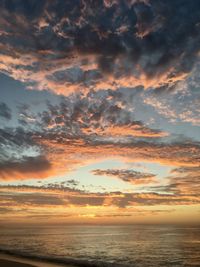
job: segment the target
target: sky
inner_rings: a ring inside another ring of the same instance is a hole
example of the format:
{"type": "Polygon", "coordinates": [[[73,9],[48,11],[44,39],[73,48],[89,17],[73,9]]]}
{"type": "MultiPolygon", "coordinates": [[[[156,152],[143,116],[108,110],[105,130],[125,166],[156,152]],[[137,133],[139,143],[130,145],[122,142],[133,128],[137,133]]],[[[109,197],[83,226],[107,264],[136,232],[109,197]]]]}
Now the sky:
{"type": "Polygon", "coordinates": [[[70,1],[52,0],[0,0],[0,214],[0,224],[33,223],[144,223],[198,223],[200,219],[200,76],[200,0],[96,0],[76,0],[70,1]]]}

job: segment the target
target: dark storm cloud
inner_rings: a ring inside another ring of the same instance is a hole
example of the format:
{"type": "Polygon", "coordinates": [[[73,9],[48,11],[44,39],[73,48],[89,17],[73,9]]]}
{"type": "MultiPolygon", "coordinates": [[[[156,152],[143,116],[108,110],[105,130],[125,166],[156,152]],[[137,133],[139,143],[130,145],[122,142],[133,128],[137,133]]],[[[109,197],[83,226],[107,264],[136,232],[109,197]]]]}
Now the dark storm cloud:
{"type": "MultiPolygon", "coordinates": [[[[159,0],[139,1],[131,1],[127,0],[113,1],[100,0],[96,1],[55,1],[45,0],[41,1],[31,0],[6,1],[2,0],[0,4],[1,12],[1,33],[0,40],[2,49],[1,62],[2,60],[1,71],[28,83],[32,82],[35,88],[53,90],[54,92],[66,94],[78,89],[73,87],[69,89],[69,85],[80,84],[102,87],[101,77],[113,75],[113,84],[116,79],[122,79],[127,76],[139,79],[141,75],[145,75],[147,79],[158,79],[154,86],[160,88],[169,84],[170,89],[174,82],[181,79],[182,75],[191,71],[199,51],[200,31],[200,2],[196,0],[186,0],[164,1],[159,0]],[[98,65],[92,68],[93,63],[98,65]]],[[[123,81],[121,85],[132,86],[127,84],[123,81]]]]}
{"type": "Polygon", "coordinates": [[[0,102],[0,117],[3,117],[5,119],[10,120],[12,116],[11,114],[11,110],[7,105],[6,103],[2,102],[0,102]]]}

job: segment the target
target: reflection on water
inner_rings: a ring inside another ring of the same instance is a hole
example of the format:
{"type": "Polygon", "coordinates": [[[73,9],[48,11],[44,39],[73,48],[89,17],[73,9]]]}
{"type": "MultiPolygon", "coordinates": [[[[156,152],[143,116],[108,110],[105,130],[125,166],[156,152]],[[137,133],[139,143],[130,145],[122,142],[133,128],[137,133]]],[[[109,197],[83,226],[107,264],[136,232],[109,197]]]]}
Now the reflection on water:
{"type": "Polygon", "coordinates": [[[110,263],[119,263],[137,267],[166,266],[200,266],[200,228],[196,227],[188,227],[160,226],[156,225],[152,226],[143,225],[123,226],[85,226],[64,226],[24,228],[0,229],[0,248],[5,249],[21,251],[34,255],[40,256],[44,255],[50,257],[60,257],[89,260],[102,261],[110,263]]]}

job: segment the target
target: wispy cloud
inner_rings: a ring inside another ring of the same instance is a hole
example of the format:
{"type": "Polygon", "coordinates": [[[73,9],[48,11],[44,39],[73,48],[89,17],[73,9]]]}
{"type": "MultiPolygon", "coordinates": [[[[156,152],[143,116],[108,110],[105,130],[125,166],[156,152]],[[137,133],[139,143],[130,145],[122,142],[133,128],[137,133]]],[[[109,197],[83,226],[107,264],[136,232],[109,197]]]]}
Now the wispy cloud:
{"type": "Polygon", "coordinates": [[[114,177],[118,178],[124,181],[124,182],[128,182],[136,185],[139,184],[145,184],[152,183],[156,181],[155,178],[156,175],[148,173],[144,173],[132,170],[120,169],[109,169],[105,170],[97,169],[92,172],[96,175],[102,175],[114,177]]]}

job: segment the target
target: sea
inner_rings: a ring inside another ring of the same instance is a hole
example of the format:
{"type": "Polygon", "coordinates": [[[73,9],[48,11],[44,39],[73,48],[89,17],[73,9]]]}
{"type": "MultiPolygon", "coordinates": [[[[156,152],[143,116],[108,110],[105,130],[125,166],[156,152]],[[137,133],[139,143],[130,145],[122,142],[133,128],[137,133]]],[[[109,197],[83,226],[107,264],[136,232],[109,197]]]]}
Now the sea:
{"type": "Polygon", "coordinates": [[[37,259],[47,260],[51,262],[58,263],[74,264],[76,266],[99,266],[150,267],[163,267],[167,266],[182,267],[200,267],[200,227],[196,226],[158,225],[78,225],[30,226],[23,227],[0,227],[0,251],[16,255],[37,259]]]}

